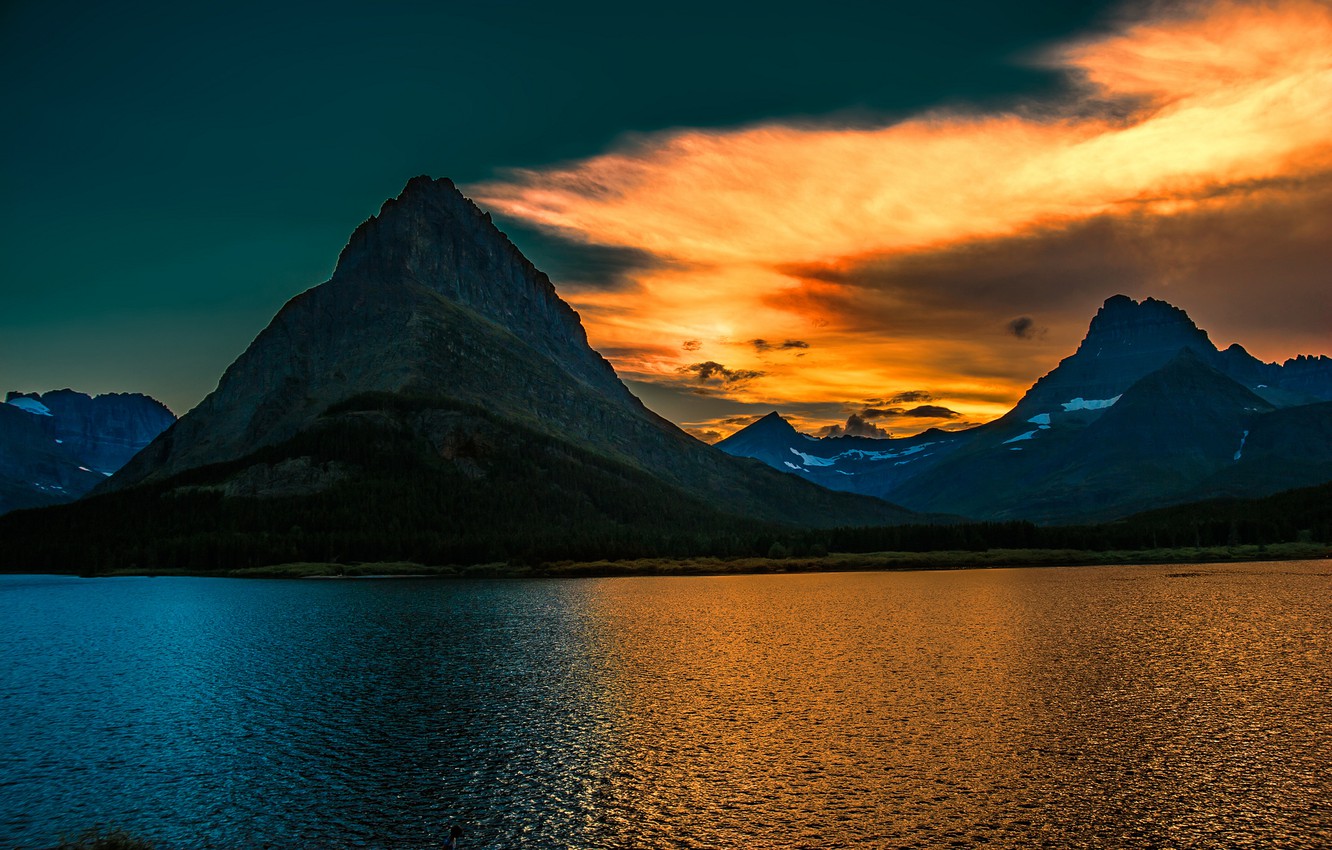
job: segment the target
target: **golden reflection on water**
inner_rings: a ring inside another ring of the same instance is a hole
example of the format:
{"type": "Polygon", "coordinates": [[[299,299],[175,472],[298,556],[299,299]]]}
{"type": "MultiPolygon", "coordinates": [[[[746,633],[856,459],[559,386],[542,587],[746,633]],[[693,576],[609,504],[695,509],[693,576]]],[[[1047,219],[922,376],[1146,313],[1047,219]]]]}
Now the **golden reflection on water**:
{"type": "Polygon", "coordinates": [[[98,823],[120,824],[160,846],[437,848],[452,821],[464,824],[470,846],[591,848],[944,847],[1332,847],[1332,726],[1325,717],[1332,686],[1332,561],[1269,564],[561,581],[308,583],[183,579],[86,581],[57,577],[9,577],[0,591],[0,846],[53,847],[59,835],[98,823]]]}
{"type": "MultiPolygon", "coordinates": [[[[1329,683],[1326,656],[1329,609],[1305,588],[1231,567],[1123,568],[605,580],[588,601],[603,659],[601,706],[616,733],[598,800],[601,815],[578,840],[591,846],[944,846],[951,844],[1138,846],[1209,844],[1208,835],[1234,845],[1280,837],[1283,820],[1302,819],[1301,830],[1331,837],[1323,766],[1332,762],[1323,716],[1329,683]]],[[[1308,579],[1326,586],[1327,566],[1310,563],[1308,579]]]]}

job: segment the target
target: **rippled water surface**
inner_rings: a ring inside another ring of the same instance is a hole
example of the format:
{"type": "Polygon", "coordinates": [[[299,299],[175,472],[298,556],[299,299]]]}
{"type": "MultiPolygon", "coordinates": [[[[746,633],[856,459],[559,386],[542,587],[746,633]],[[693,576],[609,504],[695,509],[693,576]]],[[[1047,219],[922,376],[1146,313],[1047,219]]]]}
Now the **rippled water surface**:
{"type": "Polygon", "coordinates": [[[1002,847],[1312,847],[1332,845],[1331,563],[1270,564],[556,581],[273,581],[0,577],[0,847],[43,847],[93,824],[116,824],[165,848],[437,848],[455,820],[473,847],[1002,847]]]}

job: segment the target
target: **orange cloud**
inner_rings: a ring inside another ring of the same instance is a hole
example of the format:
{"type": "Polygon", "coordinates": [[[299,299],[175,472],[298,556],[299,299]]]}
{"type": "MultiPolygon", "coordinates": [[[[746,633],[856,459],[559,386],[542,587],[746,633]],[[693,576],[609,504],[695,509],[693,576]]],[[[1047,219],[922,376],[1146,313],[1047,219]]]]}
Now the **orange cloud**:
{"type": "Polygon", "coordinates": [[[1049,60],[1084,82],[1088,103],[1120,104],[1101,117],[933,114],[872,129],[775,123],[720,132],[685,130],[647,136],[600,156],[548,169],[512,171],[503,179],[469,188],[480,204],[587,244],[634,248],[670,262],[635,274],[636,288],[575,294],[594,343],[627,352],[647,342],[659,347],[653,355],[614,357],[616,367],[640,380],[679,380],[681,366],[706,360],[765,376],[725,390],[730,397],[755,402],[850,399],[879,394],[896,385],[927,385],[967,418],[986,419],[996,415],[1077,341],[1055,331],[1039,340],[1001,339],[1012,316],[961,316],[954,334],[921,334],[895,319],[918,308],[909,292],[837,297],[846,286],[788,273],[792,267],[845,269],[873,257],[908,257],[1057,229],[1106,216],[1169,217],[1299,195],[1303,177],[1332,171],[1332,8],[1308,1],[1267,4],[1217,3],[1128,26],[1117,34],[1064,47],[1049,60]],[[987,374],[986,362],[1019,344],[1053,358],[1031,376],[987,374]],[[808,340],[807,357],[782,359],[743,345],[754,337],[808,340]],[[664,356],[660,347],[696,339],[700,347],[664,356]],[[950,345],[951,369],[928,362],[950,345]]]}

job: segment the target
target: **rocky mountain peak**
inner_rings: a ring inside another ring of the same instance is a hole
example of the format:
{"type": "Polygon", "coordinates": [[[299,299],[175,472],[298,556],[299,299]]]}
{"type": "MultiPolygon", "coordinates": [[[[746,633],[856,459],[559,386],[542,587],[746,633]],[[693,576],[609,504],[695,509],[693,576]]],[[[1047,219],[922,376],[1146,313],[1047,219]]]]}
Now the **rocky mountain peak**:
{"type": "Polygon", "coordinates": [[[750,447],[765,446],[773,442],[788,443],[801,437],[794,427],[775,410],[758,419],[716,444],[731,453],[735,453],[736,447],[750,447]]]}
{"type": "Polygon", "coordinates": [[[218,387],[157,446],[154,455],[127,467],[108,487],[127,486],[147,475],[162,475],[239,456],[291,437],[336,403],[364,392],[446,394],[457,401],[527,418],[538,408],[547,423],[597,431],[591,416],[581,415],[574,394],[586,391],[603,404],[619,405],[635,416],[648,415],[603,358],[590,347],[577,313],[559,297],[552,284],[450,180],[416,177],[353,232],[330,280],[294,297],[223,375],[218,387]],[[568,411],[553,403],[561,396],[568,411]]]}
{"type": "Polygon", "coordinates": [[[771,411],[747,427],[759,430],[790,432],[794,432],[795,430],[788,421],[783,418],[778,411],[771,411]]]}
{"type": "Polygon", "coordinates": [[[1120,293],[1106,300],[1093,319],[1079,350],[1101,351],[1107,346],[1147,345],[1155,348],[1175,350],[1187,346],[1210,352],[1216,350],[1206,332],[1196,326],[1185,311],[1164,301],[1148,297],[1140,303],[1120,293]]]}
{"type": "MultiPolygon", "coordinates": [[[[492,285],[520,278],[551,299],[559,300],[548,277],[532,265],[493,222],[489,213],[483,212],[447,178],[434,179],[424,175],[411,178],[397,197],[384,201],[379,212],[356,228],[340,255],[332,279],[371,277],[383,280],[408,280],[429,286],[453,298],[474,293],[458,287],[459,267],[470,263],[489,271],[504,272],[502,278],[491,278],[492,285]]],[[[479,304],[488,300],[477,298],[479,304]]]]}
{"type": "Polygon", "coordinates": [[[411,178],[398,196],[384,202],[379,212],[356,228],[342,252],[329,285],[346,291],[352,304],[390,299],[405,287],[423,287],[494,322],[557,361],[580,380],[628,398],[609,365],[589,347],[578,313],[559,297],[549,277],[535,267],[494,223],[447,178],[435,179],[423,175],[411,178]]]}
{"type": "Polygon", "coordinates": [[[1023,415],[1035,405],[1042,409],[1077,398],[1100,400],[1116,397],[1136,381],[1166,364],[1182,350],[1190,350],[1210,363],[1220,356],[1206,332],[1197,327],[1185,311],[1162,300],[1147,298],[1140,302],[1120,293],[1107,299],[1091,321],[1087,333],[1074,354],[1061,361],[1057,368],[1036,382],[1013,413],[1023,415]]]}
{"type": "Polygon", "coordinates": [[[410,179],[397,197],[385,200],[377,214],[367,219],[356,228],[340,255],[334,274],[335,279],[371,273],[382,275],[390,272],[395,279],[404,275],[420,280],[430,279],[430,258],[439,255],[438,234],[453,229],[458,223],[468,223],[476,228],[490,219],[477,208],[446,177],[438,180],[422,175],[410,179]]]}

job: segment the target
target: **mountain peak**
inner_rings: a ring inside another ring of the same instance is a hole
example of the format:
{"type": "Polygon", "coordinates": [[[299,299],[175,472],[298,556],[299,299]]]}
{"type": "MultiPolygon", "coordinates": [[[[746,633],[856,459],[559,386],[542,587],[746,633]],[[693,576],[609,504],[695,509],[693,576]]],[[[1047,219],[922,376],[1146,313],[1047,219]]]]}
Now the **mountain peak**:
{"type": "MultiPolygon", "coordinates": [[[[223,376],[218,386],[159,448],[162,455],[129,466],[110,486],[130,486],[143,474],[164,477],[187,468],[228,459],[288,439],[315,420],[329,406],[363,393],[446,393],[455,400],[505,414],[526,416],[558,386],[594,394],[599,402],[620,406],[637,415],[643,406],[620,382],[610,365],[590,347],[578,315],[556,292],[549,278],[535,268],[481,210],[449,180],[417,176],[353,232],[330,280],[292,298],[223,376]]],[[[568,420],[580,428],[595,429],[586,420],[543,408],[546,419],[568,420]]]]}
{"type": "Polygon", "coordinates": [[[772,411],[715,444],[732,454],[745,454],[746,448],[768,444],[771,440],[787,441],[800,436],[796,429],[776,411],[772,411]]]}
{"type": "Polygon", "coordinates": [[[1185,311],[1164,301],[1149,297],[1140,302],[1120,293],[1106,300],[1091,321],[1086,335],[1075,352],[1060,363],[1057,368],[1036,382],[1019,406],[1021,412],[1036,404],[1043,408],[1079,397],[1086,399],[1110,399],[1120,394],[1136,381],[1166,364],[1183,350],[1189,350],[1209,363],[1220,356],[1207,334],[1194,323],[1185,311]]]}
{"type": "MultiPolygon", "coordinates": [[[[463,249],[461,236],[484,234],[483,239],[496,241],[504,246],[504,253],[521,259],[520,254],[504,234],[495,228],[490,218],[461,193],[451,180],[420,175],[409,180],[398,195],[383,202],[378,213],[358,225],[341,253],[333,275],[334,279],[368,275],[381,278],[406,276],[413,280],[429,281],[440,272],[448,249],[463,249]]],[[[531,264],[524,260],[521,264],[531,269],[531,264]]]]}
{"type": "Polygon", "coordinates": [[[1198,346],[1209,350],[1214,348],[1206,332],[1197,327],[1185,311],[1165,301],[1149,297],[1139,302],[1121,293],[1107,299],[1092,320],[1082,346],[1112,344],[1133,344],[1140,341],[1156,346],[1166,345],[1171,346],[1183,345],[1198,346]]]}
{"type": "Polygon", "coordinates": [[[768,432],[797,433],[795,428],[776,411],[774,410],[752,423],[743,430],[755,430],[768,432]]]}

